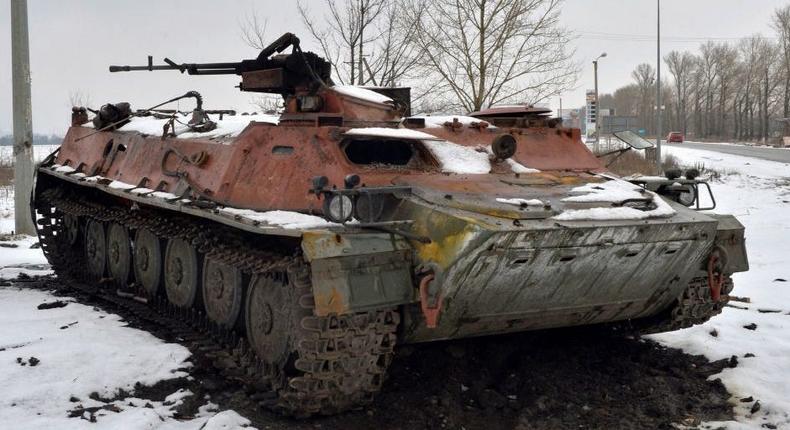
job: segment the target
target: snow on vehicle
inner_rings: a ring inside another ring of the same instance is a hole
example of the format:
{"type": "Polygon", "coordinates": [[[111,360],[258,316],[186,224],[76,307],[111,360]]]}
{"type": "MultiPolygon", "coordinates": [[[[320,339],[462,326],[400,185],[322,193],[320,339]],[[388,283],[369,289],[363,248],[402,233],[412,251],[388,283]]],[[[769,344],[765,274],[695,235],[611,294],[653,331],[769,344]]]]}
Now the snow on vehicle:
{"type": "Polygon", "coordinates": [[[338,412],[369,402],[382,385],[396,345],[567,326],[626,321],[650,331],[672,330],[703,322],[720,311],[728,299],[732,272],[747,270],[743,228],[734,217],[699,212],[686,207],[699,202],[699,179],[641,178],[632,183],[613,176],[581,142],[579,129],[563,128],[539,109],[498,109],[465,116],[408,116],[408,89],[368,89],[332,84],[330,64],[315,54],[299,50],[299,39],[287,33],[253,59],[236,63],[180,64],[111,67],[111,71],[178,70],[192,74],[239,74],[243,91],[282,94],[286,108],[280,116],[229,116],[227,112],[203,110],[201,95],[193,91],[168,101],[194,98],[198,107],[190,114],[159,110],[162,104],[138,112],[121,103],[103,107],[89,124],[87,110],[74,109],[73,122],[60,149],[38,167],[34,204],[42,247],[58,276],[112,281],[121,293],[165,301],[188,317],[241,333],[252,354],[239,373],[254,383],[270,408],[295,416],[338,412]]]}

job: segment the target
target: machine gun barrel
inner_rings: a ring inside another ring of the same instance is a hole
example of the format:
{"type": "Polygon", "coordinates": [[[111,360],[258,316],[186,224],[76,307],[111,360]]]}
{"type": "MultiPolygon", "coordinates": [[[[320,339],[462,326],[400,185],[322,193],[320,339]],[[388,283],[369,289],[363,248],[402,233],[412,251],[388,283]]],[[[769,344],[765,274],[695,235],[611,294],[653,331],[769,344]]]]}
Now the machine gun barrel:
{"type": "Polygon", "coordinates": [[[109,72],[153,71],[175,70],[192,75],[239,75],[243,78],[239,88],[243,91],[261,92],[279,94],[293,94],[297,88],[326,85],[326,81],[331,83],[331,64],[322,58],[311,52],[301,52],[299,39],[291,33],[286,33],[262,50],[255,59],[245,59],[238,62],[203,63],[177,63],[165,57],[164,64],[153,65],[153,56],[148,56],[147,65],[109,65],[109,72]],[[291,54],[280,54],[289,47],[293,47],[291,54]]]}
{"type": "Polygon", "coordinates": [[[177,70],[182,73],[186,72],[191,75],[207,75],[230,74],[241,74],[239,67],[243,64],[240,62],[207,63],[188,63],[178,64],[167,58],[164,59],[166,65],[154,65],[152,56],[148,56],[148,65],[144,66],[114,65],[109,66],[109,72],[116,72],[143,71],[177,70]]]}

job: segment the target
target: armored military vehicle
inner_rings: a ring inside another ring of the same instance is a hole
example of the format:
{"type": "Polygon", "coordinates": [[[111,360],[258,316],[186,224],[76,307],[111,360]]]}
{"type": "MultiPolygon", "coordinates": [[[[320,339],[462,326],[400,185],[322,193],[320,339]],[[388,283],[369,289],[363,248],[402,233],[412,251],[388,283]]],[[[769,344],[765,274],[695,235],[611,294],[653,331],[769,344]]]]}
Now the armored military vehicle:
{"type": "Polygon", "coordinates": [[[332,84],[330,64],[315,54],[301,51],[297,37],[287,33],[253,59],[229,63],[155,65],[110,67],[110,71],[177,70],[191,75],[240,74],[240,90],[282,95],[285,111],[278,115],[239,115],[204,109],[200,94],[193,91],[142,111],[125,103],[108,104],[95,111],[77,107],[62,146],[38,167],[33,207],[42,247],[58,276],[92,282],[126,297],[164,302],[184,316],[237,333],[249,348],[242,374],[253,381],[267,405],[281,412],[299,416],[334,413],[369,402],[382,385],[396,345],[577,325],[623,322],[646,331],[672,330],[700,323],[721,311],[732,287],[731,273],[747,270],[743,228],[733,216],[700,211],[700,191],[708,185],[693,176],[647,177],[628,182],[613,175],[582,143],[579,129],[565,128],[544,109],[526,106],[500,107],[464,116],[410,116],[408,89],[354,87],[332,84]],[[164,108],[165,103],[194,98],[196,109],[186,113],[164,108]]]}

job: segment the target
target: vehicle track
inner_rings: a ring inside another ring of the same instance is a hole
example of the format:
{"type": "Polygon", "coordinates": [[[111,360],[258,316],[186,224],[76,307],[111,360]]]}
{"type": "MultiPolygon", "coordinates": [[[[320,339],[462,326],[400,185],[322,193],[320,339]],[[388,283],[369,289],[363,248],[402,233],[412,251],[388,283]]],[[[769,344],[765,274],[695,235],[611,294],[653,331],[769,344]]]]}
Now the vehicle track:
{"type": "Polygon", "coordinates": [[[301,256],[258,248],[244,237],[222,227],[197,223],[185,217],[164,217],[152,212],[145,213],[102,201],[92,201],[63,186],[47,189],[37,198],[38,230],[42,248],[57,274],[71,287],[104,299],[142,319],[164,326],[171,325],[178,336],[194,344],[189,347],[197,350],[227,378],[244,386],[252,398],[261,405],[283,414],[303,417],[318,413],[331,414],[346,410],[353,406],[370,403],[383,384],[386,369],[392,358],[399,315],[391,310],[374,311],[338,316],[319,317],[314,315],[309,272],[301,256]],[[281,362],[270,362],[261,358],[245,338],[210,321],[204,312],[172,306],[162,295],[148,296],[140,289],[117,292],[113,282],[87,283],[83,270],[86,265],[84,254],[74,248],[64,227],[64,213],[79,218],[83,226],[89,220],[105,223],[116,223],[131,229],[145,229],[164,239],[178,238],[188,242],[208,258],[240,268],[253,277],[270,277],[288,288],[286,294],[293,303],[293,328],[283,331],[296,334],[291,349],[281,362]]]}

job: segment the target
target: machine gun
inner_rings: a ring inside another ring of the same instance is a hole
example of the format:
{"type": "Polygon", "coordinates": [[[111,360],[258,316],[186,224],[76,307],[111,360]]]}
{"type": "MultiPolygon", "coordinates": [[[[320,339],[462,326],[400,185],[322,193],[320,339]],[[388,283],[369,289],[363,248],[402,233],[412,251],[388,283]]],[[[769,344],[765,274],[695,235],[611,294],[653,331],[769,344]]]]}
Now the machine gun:
{"type": "Polygon", "coordinates": [[[285,34],[263,49],[255,59],[248,59],[237,62],[207,63],[186,63],[178,64],[168,58],[164,59],[165,65],[154,65],[152,56],[148,56],[148,66],[109,66],[109,72],[177,70],[192,75],[224,75],[235,74],[243,77],[239,87],[241,91],[272,93],[284,95],[295,93],[298,88],[312,90],[325,85],[331,85],[331,63],[311,52],[304,52],[300,49],[299,38],[290,32],[285,34]],[[279,54],[290,46],[294,48],[290,54],[279,54]]]}

